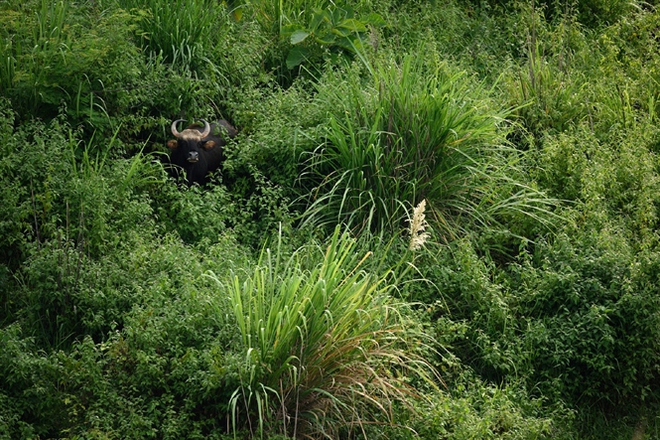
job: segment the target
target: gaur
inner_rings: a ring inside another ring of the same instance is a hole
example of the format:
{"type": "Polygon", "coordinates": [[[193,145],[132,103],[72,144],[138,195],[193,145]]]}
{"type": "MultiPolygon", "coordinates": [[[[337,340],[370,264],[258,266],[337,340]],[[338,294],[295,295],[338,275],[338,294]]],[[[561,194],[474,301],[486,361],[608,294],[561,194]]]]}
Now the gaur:
{"type": "Polygon", "coordinates": [[[235,137],[238,131],[224,119],[210,124],[202,119],[203,125],[192,124],[182,131],[178,131],[177,124],[185,120],[175,120],[171,126],[171,132],[176,139],[168,141],[167,145],[171,151],[170,158],[170,163],[179,167],[184,170],[186,182],[190,185],[194,183],[205,184],[209,174],[217,169],[226,158],[222,147],[226,145],[226,139],[235,137]]]}

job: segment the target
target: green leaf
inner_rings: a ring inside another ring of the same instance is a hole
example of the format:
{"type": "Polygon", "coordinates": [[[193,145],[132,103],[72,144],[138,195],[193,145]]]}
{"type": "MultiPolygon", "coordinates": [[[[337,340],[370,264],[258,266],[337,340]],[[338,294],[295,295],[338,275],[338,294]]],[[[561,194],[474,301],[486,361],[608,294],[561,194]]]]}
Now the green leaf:
{"type": "Polygon", "coordinates": [[[323,10],[315,9],[314,13],[310,21],[310,25],[309,27],[312,32],[315,32],[323,21],[329,21],[327,15],[328,17],[328,12],[323,10]]]}
{"type": "Polygon", "coordinates": [[[385,20],[379,14],[375,13],[369,13],[362,21],[367,24],[370,24],[374,26],[383,27],[387,24],[385,20]]]}
{"type": "Polygon", "coordinates": [[[282,26],[280,33],[283,36],[289,36],[300,30],[304,30],[300,25],[296,24],[288,24],[290,25],[286,25],[282,26]]]}
{"type": "Polygon", "coordinates": [[[332,33],[341,37],[347,37],[353,33],[352,31],[346,28],[343,28],[340,27],[332,29],[332,33]]]}
{"type": "Polygon", "coordinates": [[[367,29],[365,25],[360,21],[356,19],[352,18],[348,18],[343,20],[339,23],[337,27],[346,29],[353,32],[365,32],[367,29]]]}
{"type": "Polygon", "coordinates": [[[363,45],[362,40],[358,37],[351,38],[349,37],[345,37],[337,40],[337,45],[350,52],[354,53],[363,49],[363,45]]]}
{"type": "Polygon", "coordinates": [[[290,40],[291,44],[294,45],[298,44],[305,40],[310,34],[310,33],[304,30],[297,30],[291,35],[290,40]]]}
{"type": "Polygon", "coordinates": [[[321,34],[320,34],[316,37],[316,41],[320,44],[329,45],[335,44],[336,40],[335,35],[331,32],[333,31],[327,31],[321,34]]]}
{"type": "Polygon", "coordinates": [[[286,60],[286,64],[288,69],[292,69],[299,65],[306,60],[309,54],[309,50],[307,48],[299,46],[295,46],[290,50],[286,60]]]}

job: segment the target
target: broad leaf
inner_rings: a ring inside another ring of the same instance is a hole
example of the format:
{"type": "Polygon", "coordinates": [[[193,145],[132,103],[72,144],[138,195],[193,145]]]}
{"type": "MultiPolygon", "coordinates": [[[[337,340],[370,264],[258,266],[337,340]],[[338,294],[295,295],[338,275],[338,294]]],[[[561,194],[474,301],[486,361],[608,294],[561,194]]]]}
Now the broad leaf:
{"type": "Polygon", "coordinates": [[[343,20],[339,23],[337,27],[340,28],[346,29],[353,32],[365,32],[367,29],[365,25],[360,21],[353,18],[348,18],[343,20]]]}
{"type": "Polygon", "coordinates": [[[290,50],[286,60],[286,64],[288,69],[292,69],[299,65],[306,60],[309,54],[309,50],[307,48],[300,46],[295,46],[290,50]]]}
{"type": "Polygon", "coordinates": [[[297,30],[291,35],[290,40],[291,44],[294,45],[298,44],[305,40],[310,34],[310,33],[304,30],[297,30]]]}
{"type": "Polygon", "coordinates": [[[379,14],[375,13],[369,13],[362,21],[365,23],[370,24],[374,26],[382,27],[386,26],[386,22],[379,14]]]}
{"type": "Polygon", "coordinates": [[[335,44],[336,40],[336,38],[332,31],[327,31],[317,35],[316,40],[319,44],[323,44],[328,45],[335,44]]]}

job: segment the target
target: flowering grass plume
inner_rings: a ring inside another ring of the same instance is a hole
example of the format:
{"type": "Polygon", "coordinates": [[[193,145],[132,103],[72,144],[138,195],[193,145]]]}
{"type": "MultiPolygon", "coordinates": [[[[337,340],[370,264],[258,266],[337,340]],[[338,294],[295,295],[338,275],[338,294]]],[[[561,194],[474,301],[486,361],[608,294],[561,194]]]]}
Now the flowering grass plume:
{"type": "Polygon", "coordinates": [[[414,209],[412,219],[408,220],[410,224],[409,230],[410,240],[409,249],[412,251],[420,250],[431,235],[425,230],[429,226],[425,218],[425,214],[424,213],[426,204],[426,200],[424,198],[414,209]]]}

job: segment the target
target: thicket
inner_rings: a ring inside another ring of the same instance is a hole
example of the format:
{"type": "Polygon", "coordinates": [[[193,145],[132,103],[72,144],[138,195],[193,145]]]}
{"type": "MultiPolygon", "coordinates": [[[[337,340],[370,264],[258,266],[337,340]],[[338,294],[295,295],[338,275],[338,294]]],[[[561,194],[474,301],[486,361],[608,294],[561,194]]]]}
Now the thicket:
{"type": "Polygon", "coordinates": [[[176,0],[6,1],[0,8],[0,438],[369,438],[639,439],[660,437],[660,131],[658,124],[660,89],[660,19],[656,2],[605,0],[408,1],[304,2],[176,0]],[[227,159],[205,187],[187,186],[169,174],[165,148],[172,119],[228,119],[240,132],[226,147],[227,159]]]}

